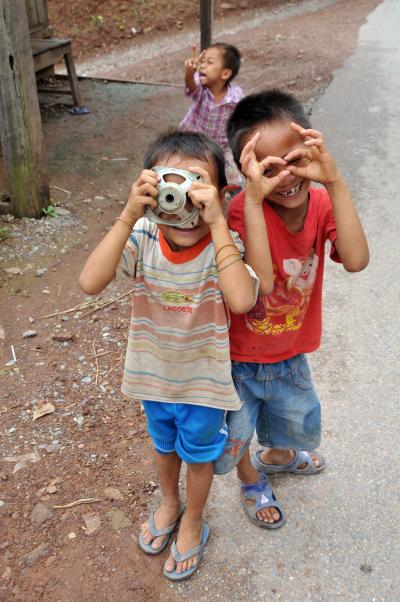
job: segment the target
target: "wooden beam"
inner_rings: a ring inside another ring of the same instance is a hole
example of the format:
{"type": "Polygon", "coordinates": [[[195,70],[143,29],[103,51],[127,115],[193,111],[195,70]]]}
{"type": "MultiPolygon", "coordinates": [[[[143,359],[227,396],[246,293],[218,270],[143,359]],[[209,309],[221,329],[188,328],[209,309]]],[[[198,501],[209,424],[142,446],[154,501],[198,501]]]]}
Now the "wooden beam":
{"type": "Polygon", "coordinates": [[[200,21],[201,37],[200,41],[201,51],[209,47],[212,41],[213,14],[214,10],[214,0],[200,0],[200,21]]]}
{"type": "Polygon", "coordinates": [[[43,136],[30,41],[28,24],[24,0],[0,0],[0,75],[1,79],[0,94],[0,134],[3,150],[6,178],[11,200],[13,214],[17,217],[41,217],[43,208],[48,207],[50,200],[46,162],[43,149],[43,136]]]}

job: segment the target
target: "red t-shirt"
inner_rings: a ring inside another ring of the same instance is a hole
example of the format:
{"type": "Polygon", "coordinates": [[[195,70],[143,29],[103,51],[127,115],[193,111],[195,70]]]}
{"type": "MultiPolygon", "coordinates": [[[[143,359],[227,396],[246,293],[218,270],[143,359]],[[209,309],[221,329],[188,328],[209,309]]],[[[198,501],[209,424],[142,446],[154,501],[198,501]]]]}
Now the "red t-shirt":
{"type": "MultiPolygon", "coordinates": [[[[341,262],[334,245],[336,238],[336,228],[331,201],[325,189],[310,188],[308,210],[303,229],[297,233],[290,232],[282,220],[266,201],[263,205],[274,271],[274,289],[271,294],[259,297],[254,307],[249,313],[239,315],[231,314],[230,341],[232,360],[261,363],[272,363],[287,359],[301,353],[311,352],[318,348],[320,344],[322,326],[322,287],[324,264],[324,249],[327,238],[332,242],[331,259],[341,262]]],[[[244,220],[244,193],[241,193],[230,202],[228,213],[228,222],[230,229],[237,231],[245,244],[246,240],[244,220]]]]}

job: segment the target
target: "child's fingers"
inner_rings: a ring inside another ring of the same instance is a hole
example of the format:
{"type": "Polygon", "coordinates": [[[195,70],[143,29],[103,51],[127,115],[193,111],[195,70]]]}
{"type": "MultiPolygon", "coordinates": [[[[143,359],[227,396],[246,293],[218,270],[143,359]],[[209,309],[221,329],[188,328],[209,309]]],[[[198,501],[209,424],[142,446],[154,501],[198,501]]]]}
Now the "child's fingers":
{"type": "Polygon", "coordinates": [[[144,196],[136,196],[136,200],[141,204],[144,205],[148,205],[153,208],[156,208],[158,204],[157,205],[157,200],[151,196],[146,195],[144,196]]]}
{"type": "Polygon", "coordinates": [[[135,184],[138,186],[142,185],[144,183],[149,183],[156,187],[157,187],[158,183],[161,179],[159,175],[154,171],[150,170],[143,170],[140,175],[135,184]]]}
{"type": "Polygon", "coordinates": [[[303,143],[309,147],[313,147],[311,146],[317,147],[320,152],[323,153],[329,152],[326,146],[322,137],[320,138],[315,138],[307,140],[303,143]]]}
{"type": "Polygon", "coordinates": [[[268,184],[270,188],[270,191],[274,190],[278,185],[282,183],[287,176],[291,173],[288,168],[287,170],[283,170],[280,172],[275,176],[268,178],[268,184]]]}
{"type": "Polygon", "coordinates": [[[196,60],[197,65],[199,65],[199,64],[202,60],[205,54],[205,50],[203,50],[199,55],[196,60]]]}
{"type": "Polygon", "coordinates": [[[242,152],[240,156],[240,163],[242,163],[243,158],[249,153],[254,151],[256,144],[258,141],[261,135],[259,131],[257,131],[252,137],[245,145],[242,150],[242,152]]]}
{"type": "Polygon", "coordinates": [[[303,137],[311,136],[316,138],[320,137],[322,138],[323,136],[321,132],[317,130],[310,128],[305,128],[298,124],[294,122],[291,122],[290,125],[292,129],[296,131],[303,137]]]}
{"type": "MultiPolygon", "coordinates": [[[[196,167],[193,166],[188,168],[191,172],[198,174],[203,177],[203,183],[207,184],[211,184],[211,181],[209,173],[205,170],[201,168],[196,166],[196,167]]],[[[197,182],[194,184],[202,184],[202,182],[197,182]]]]}
{"type": "Polygon", "coordinates": [[[311,149],[309,148],[303,149],[305,148],[300,148],[289,152],[284,158],[285,162],[288,163],[292,161],[294,161],[298,159],[305,158],[310,159],[311,157],[311,149]]]}
{"type": "Polygon", "coordinates": [[[260,164],[264,169],[272,165],[286,165],[287,161],[284,159],[280,157],[272,156],[268,156],[260,162],[260,164]]]}
{"type": "Polygon", "coordinates": [[[136,187],[135,194],[137,196],[142,196],[146,195],[155,198],[158,196],[158,189],[150,183],[146,182],[136,187]]]}

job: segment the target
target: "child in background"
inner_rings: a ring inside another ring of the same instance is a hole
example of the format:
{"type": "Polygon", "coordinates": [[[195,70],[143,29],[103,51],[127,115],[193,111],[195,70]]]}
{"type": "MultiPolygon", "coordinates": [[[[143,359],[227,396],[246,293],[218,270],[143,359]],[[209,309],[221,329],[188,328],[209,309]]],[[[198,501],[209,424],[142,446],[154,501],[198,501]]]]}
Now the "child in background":
{"type": "Polygon", "coordinates": [[[231,235],[222,211],[222,190],[226,184],[223,153],[216,143],[200,133],[172,132],[156,140],[145,154],[143,170],[133,186],[126,206],[110,230],[88,259],[80,277],[80,286],[88,294],[98,294],[111,282],[119,265],[134,283],[131,320],[122,390],[130,399],[142,399],[147,419],[147,427],[155,448],[162,496],[161,505],[140,528],[139,545],[146,554],[155,555],[164,550],[180,518],[178,536],[164,565],[164,575],[171,580],[187,579],[197,570],[209,533],[208,525],[203,522],[203,511],[213,479],[213,461],[222,454],[226,441],[225,411],[239,409],[241,404],[232,381],[226,303],[232,312],[240,313],[249,311],[257,299],[258,280],[253,271],[242,262],[243,247],[236,233],[231,235]],[[178,227],[176,214],[159,214],[168,224],[157,224],[144,217],[145,206],[156,208],[160,176],[153,169],[156,165],[184,172],[163,174],[164,182],[182,184],[186,172],[200,174],[202,181],[194,181],[188,191],[187,206],[199,208],[200,216],[195,227],[178,227]],[[187,505],[184,511],[179,495],[179,478],[182,460],[187,463],[187,505]]]}
{"type": "Polygon", "coordinates": [[[185,95],[192,100],[192,105],[179,126],[179,130],[188,130],[201,132],[213,139],[222,147],[225,157],[225,168],[228,184],[234,186],[241,186],[243,181],[234,161],[227,137],[226,128],[228,120],[236,105],[243,96],[242,88],[231,82],[239,72],[241,59],[238,49],[234,46],[224,43],[215,43],[201,53],[199,57],[195,57],[195,45],[193,49],[193,56],[185,61],[184,67],[185,79],[185,95]]]}
{"type": "Polygon", "coordinates": [[[301,105],[293,96],[275,89],[248,96],[237,105],[228,125],[228,135],[235,159],[248,179],[260,174],[264,189],[258,207],[253,207],[251,222],[248,215],[243,192],[233,199],[229,207],[228,224],[244,240],[246,262],[253,267],[260,279],[260,295],[257,303],[250,313],[232,317],[230,337],[233,379],[244,405],[238,413],[227,412],[229,439],[224,454],[216,463],[215,470],[219,474],[227,472],[236,465],[240,481],[243,507],[253,523],[262,528],[279,528],[286,518],[272,491],[266,475],[281,472],[307,475],[319,473],[326,466],[323,457],[314,450],[320,445],[321,424],[320,404],[304,354],[315,350],[320,346],[322,313],[321,308],[325,241],[331,242],[331,258],[350,272],[359,272],[367,266],[369,258],[368,247],[361,223],[344,179],[327,148],[321,133],[312,129],[301,105]],[[253,235],[253,221],[263,226],[268,237],[274,272],[274,288],[271,294],[264,288],[265,238],[253,235]],[[249,447],[255,428],[261,447],[250,460],[249,447]],[[323,188],[310,187],[313,180],[322,184],[323,188]]]}

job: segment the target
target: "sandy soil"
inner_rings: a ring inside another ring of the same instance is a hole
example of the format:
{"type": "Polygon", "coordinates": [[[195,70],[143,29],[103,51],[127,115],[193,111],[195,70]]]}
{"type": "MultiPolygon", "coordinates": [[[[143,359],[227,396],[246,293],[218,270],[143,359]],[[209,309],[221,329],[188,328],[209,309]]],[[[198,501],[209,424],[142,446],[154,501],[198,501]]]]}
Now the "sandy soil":
{"type": "MultiPolygon", "coordinates": [[[[0,539],[0,600],[63,602],[83,601],[174,600],[178,596],[160,575],[165,554],[151,559],[139,553],[135,541],[140,523],[160,498],[150,447],[140,406],[123,400],[119,388],[129,314],[128,285],[123,281],[114,283],[98,300],[88,299],[78,290],[77,277],[87,255],[121,209],[147,143],[158,132],[179,122],[187,106],[180,87],[104,83],[86,79],[81,82],[83,98],[91,113],[85,116],[71,116],[58,96],[40,96],[53,201],[62,215],[39,220],[0,218],[1,305],[0,350],[0,512],[2,528],[0,539]],[[88,498],[92,501],[55,509],[88,498]],[[13,348],[17,363],[9,365],[13,348]]],[[[247,92],[272,84],[294,92],[310,106],[354,47],[357,30],[379,0],[275,2],[275,13],[263,23],[257,9],[240,10],[215,22],[218,31],[241,48],[244,60],[239,82],[247,92]]],[[[180,84],[182,65],[196,31],[185,24],[180,38],[153,30],[136,48],[136,60],[131,59],[128,46],[117,52],[111,39],[107,48],[114,48],[115,54],[92,57],[89,63],[81,46],[82,69],[120,79],[138,79],[180,84]]]]}

